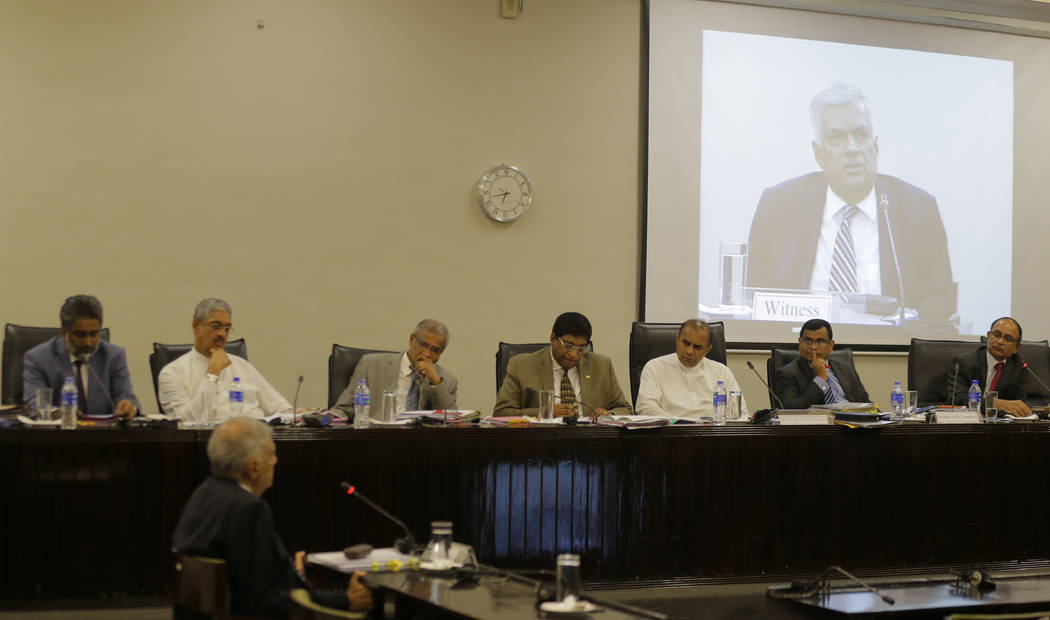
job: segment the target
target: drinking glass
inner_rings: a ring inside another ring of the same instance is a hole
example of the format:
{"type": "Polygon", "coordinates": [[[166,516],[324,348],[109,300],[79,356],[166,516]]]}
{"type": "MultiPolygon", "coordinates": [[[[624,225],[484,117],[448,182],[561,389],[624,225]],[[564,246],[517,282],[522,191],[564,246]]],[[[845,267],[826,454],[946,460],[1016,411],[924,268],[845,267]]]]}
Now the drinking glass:
{"type": "Polygon", "coordinates": [[[555,399],[555,394],[553,391],[541,390],[538,392],[539,398],[539,407],[538,418],[546,420],[553,419],[555,399]]]}
{"type": "Polygon", "coordinates": [[[48,387],[36,388],[35,397],[35,401],[37,413],[37,419],[41,421],[50,421],[53,408],[52,399],[52,389],[48,387]]]}
{"type": "Polygon", "coordinates": [[[578,599],[580,592],[580,556],[576,554],[561,554],[557,556],[556,591],[556,600],[563,601],[566,597],[571,595],[578,599]]]}
{"type": "Polygon", "coordinates": [[[914,390],[904,391],[904,398],[903,409],[904,417],[910,417],[916,414],[918,399],[918,393],[914,390]]]}
{"type": "Polygon", "coordinates": [[[386,422],[393,422],[395,419],[395,393],[390,390],[384,390],[382,397],[382,406],[381,421],[386,422]]]}
{"type": "Polygon", "coordinates": [[[437,568],[446,568],[450,566],[451,561],[449,554],[452,542],[452,521],[433,521],[431,524],[431,537],[427,547],[430,562],[437,568]]]}
{"type": "Polygon", "coordinates": [[[998,412],[995,404],[998,393],[997,391],[986,391],[984,395],[984,408],[982,421],[985,423],[994,423],[998,415],[998,412]]]}

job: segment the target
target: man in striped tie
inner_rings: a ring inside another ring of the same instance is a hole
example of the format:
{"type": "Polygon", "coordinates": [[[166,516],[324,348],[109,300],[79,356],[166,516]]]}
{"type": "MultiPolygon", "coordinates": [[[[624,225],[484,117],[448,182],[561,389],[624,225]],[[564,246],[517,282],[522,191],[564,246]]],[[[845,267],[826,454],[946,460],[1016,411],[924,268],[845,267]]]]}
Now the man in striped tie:
{"type": "Polygon", "coordinates": [[[832,326],[824,319],[811,319],[803,324],[798,341],[801,358],[778,369],[775,375],[775,391],[787,409],[804,409],[814,405],[853,402],[869,402],[869,396],[853,365],[847,361],[830,358],[835,343],[832,337],[832,326]]]}

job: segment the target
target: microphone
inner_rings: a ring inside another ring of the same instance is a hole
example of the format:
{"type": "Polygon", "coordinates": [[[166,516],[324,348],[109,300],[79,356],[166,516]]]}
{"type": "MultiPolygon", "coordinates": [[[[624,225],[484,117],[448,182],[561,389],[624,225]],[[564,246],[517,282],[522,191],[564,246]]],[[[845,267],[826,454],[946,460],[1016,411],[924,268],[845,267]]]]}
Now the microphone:
{"type": "Polygon", "coordinates": [[[395,540],[394,547],[400,552],[407,555],[416,547],[416,543],[411,532],[404,523],[376,504],[358,491],[357,492],[356,486],[344,481],[339,484],[346,492],[349,495],[356,497],[397,525],[404,532],[405,536],[395,540]]]}
{"type": "MultiPolygon", "coordinates": [[[[89,361],[88,355],[84,354],[80,354],[76,356],[77,360],[83,362],[83,365],[87,367],[89,375],[94,378],[96,382],[111,405],[111,410],[114,415],[116,414],[116,404],[108,390],[89,361]]],[[[83,403],[83,407],[85,414],[87,411],[87,403],[83,403]]]]}
{"type": "Polygon", "coordinates": [[[1038,382],[1043,388],[1046,392],[1050,393],[1050,389],[1047,385],[1030,367],[1029,363],[1025,360],[1023,358],[1019,358],[1022,364],[1022,368],[1028,371],[1038,382]]]}
{"type": "Polygon", "coordinates": [[[749,359],[746,364],[756,375],[767,389],[769,393],[778,405],[780,409],[784,409],[785,407],[781,399],[777,396],[768,383],[755,368],[751,361],[749,359]]]}
{"type": "Polygon", "coordinates": [[[881,193],[879,207],[884,216],[892,254],[893,256],[899,290],[899,308],[898,325],[903,327],[905,323],[904,289],[899,258],[891,225],[888,211],[889,203],[886,193],[881,193]]]}
{"type": "Polygon", "coordinates": [[[295,395],[293,399],[293,426],[296,422],[297,401],[303,380],[303,376],[299,375],[297,379],[297,385],[295,395]]]}
{"type": "Polygon", "coordinates": [[[951,405],[954,409],[955,404],[956,390],[956,385],[960,367],[960,363],[957,359],[954,364],[954,369],[952,387],[952,398],[951,405]]]}

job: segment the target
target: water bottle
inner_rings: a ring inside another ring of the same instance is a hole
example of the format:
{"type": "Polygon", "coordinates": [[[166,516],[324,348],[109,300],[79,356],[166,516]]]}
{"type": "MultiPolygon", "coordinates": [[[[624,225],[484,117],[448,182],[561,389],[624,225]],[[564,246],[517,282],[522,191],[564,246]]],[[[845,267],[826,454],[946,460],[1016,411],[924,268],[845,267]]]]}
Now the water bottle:
{"type": "Polygon", "coordinates": [[[890,397],[894,419],[899,420],[903,418],[903,406],[904,394],[901,381],[895,381],[890,397]]]}
{"type": "Polygon", "coordinates": [[[713,396],[714,410],[714,425],[724,425],[726,420],[727,396],[727,392],[723,381],[719,380],[716,385],[713,396]]]}
{"type": "Polygon", "coordinates": [[[237,417],[242,415],[244,410],[244,397],[243,386],[241,385],[239,377],[233,377],[233,383],[229,391],[229,413],[230,417],[237,417]]]}
{"type": "Polygon", "coordinates": [[[979,412],[982,396],[978,382],[975,378],[972,382],[968,392],[968,410],[974,412],[979,412]]]}
{"type": "Polygon", "coordinates": [[[74,379],[72,376],[66,378],[60,393],[61,397],[61,428],[69,430],[78,428],[77,427],[78,393],[74,379]]]}
{"type": "Polygon", "coordinates": [[[354,394],[354,414],[353,427],[360,429],[369,427],[369,414],[370,392],[365,379],[360,379],[358,385],[355,389],[354,394]]]}

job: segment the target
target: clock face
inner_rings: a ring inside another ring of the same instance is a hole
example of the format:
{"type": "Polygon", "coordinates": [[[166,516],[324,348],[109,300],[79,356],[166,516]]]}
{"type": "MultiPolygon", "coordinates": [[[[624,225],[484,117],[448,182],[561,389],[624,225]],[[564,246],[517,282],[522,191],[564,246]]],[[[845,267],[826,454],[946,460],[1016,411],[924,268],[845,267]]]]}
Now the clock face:
{"type": "Polygon", "coordinates": [[[511,222],[523,216],[530,206],[532,198],[532,187],[526,175],[516,167],[508,165],[499,165],[491,168],[484,173],[479,180],[477,188],[479,205],[484,213],[492,219],[501,222],[511,222]]]}

